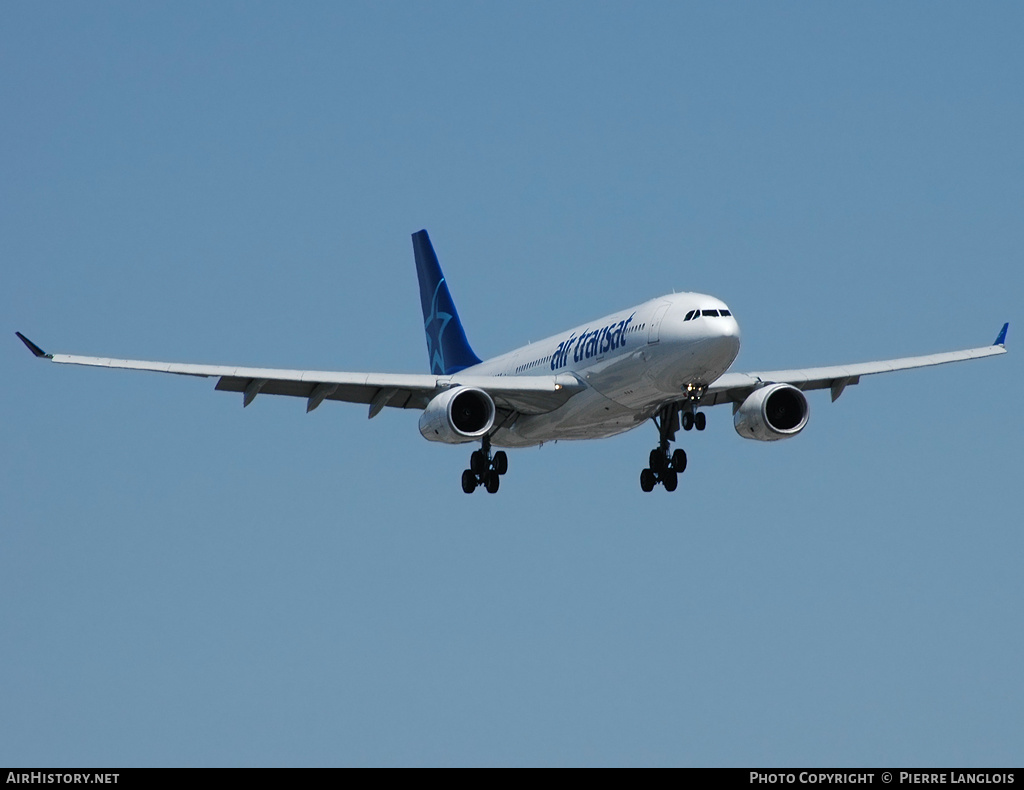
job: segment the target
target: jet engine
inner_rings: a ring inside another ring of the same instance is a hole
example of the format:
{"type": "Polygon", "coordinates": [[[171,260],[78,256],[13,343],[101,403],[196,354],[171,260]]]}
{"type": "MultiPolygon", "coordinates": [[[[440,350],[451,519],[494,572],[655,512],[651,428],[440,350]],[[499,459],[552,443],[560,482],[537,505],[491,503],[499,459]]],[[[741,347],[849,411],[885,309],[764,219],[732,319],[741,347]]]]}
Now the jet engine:
{"type": "Polygon", "coordinates": [[[734,424],[736,432],[745,438],[762,441],[771,441],[789,438],[799,433],[806,425],[809,415],[808,403],[802,391],[789,384],[773,384],[756,389],[747,397],[734,414],[734,424]]]}
{"type": "Polygon", "coordinates": [[[453,444],[470,442],[480,439],[493,427],[496,411],[493,400],[487,392],[478,388],[463,386],[456,386],[441,393],[432,399],[419,418],[419,429],[424,438],[433,441],[453,444]]]}

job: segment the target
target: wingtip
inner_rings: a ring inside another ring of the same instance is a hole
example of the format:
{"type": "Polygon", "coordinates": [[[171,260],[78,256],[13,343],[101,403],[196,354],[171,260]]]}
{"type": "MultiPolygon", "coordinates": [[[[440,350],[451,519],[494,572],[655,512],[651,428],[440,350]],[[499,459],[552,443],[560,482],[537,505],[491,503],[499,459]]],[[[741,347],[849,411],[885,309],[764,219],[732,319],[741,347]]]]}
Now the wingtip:
{"type": "Polygon", "coordinates": [[[1005,346],[1005,343],[1009,325],[1007,321],[1003,326],[993,345],[1000,346],[1005,346]]]}
{"type": "Polygon", "coordinates": [[[52,355],[45,352],[38,346],[21,333],[16,331],[15,333],[18,337],[33,354],[37,357],[52,359],[52,355]]]}

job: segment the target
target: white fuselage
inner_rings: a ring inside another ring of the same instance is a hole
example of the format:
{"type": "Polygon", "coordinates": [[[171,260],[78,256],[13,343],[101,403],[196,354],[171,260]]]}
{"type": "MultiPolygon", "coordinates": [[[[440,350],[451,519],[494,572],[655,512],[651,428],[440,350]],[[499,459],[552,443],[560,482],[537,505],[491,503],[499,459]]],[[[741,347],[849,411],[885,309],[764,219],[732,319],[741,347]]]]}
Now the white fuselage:
{"type": "Polygon", "coordinates": [[[688,385],[709,385],[729,368],[740,350],[740,331],[733,315],[692,315],[693,311],[729,312],[726,305],[714,297],[693,293],[680,293],[657,298],[630,309],[624,310],[491,359],[463,371],[467,374],[511,376],[570,374],[589,386],[556,411],[538,415],[521,414],[511,425],[498,430],[491,439],[494,446],[523,447],[559,439],[586,439],[610,436],[631,429],[651,418],[664,403],[685,397],[688,385]]]}

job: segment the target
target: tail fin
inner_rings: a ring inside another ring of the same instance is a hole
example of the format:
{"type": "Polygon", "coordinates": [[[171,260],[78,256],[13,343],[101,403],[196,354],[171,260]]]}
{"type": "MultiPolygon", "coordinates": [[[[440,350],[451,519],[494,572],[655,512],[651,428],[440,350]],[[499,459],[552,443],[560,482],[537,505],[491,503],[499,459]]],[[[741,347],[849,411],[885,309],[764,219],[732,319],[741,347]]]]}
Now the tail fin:
{"type": "Polygon", "coordinates": [[[420,230],[412,235],[431,372],[435,374],[450,375],[481,362],[470,346],[428,235],[426,230],[420,230]]]}

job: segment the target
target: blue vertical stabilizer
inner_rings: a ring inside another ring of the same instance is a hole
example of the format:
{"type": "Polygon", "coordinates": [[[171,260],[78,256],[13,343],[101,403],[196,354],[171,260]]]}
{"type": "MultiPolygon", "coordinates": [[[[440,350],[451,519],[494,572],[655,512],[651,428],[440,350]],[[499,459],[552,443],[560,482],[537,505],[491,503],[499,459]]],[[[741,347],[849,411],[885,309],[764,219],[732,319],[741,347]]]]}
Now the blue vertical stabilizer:
{"type": "Polygon", "coordinates": [[[418,278],[431,373],[449,375],[481,362],[470,346],[433,248],[426,230],[420,230],[412,235],[418,278]]]}

